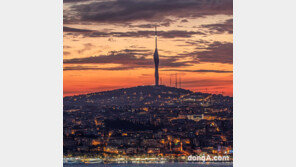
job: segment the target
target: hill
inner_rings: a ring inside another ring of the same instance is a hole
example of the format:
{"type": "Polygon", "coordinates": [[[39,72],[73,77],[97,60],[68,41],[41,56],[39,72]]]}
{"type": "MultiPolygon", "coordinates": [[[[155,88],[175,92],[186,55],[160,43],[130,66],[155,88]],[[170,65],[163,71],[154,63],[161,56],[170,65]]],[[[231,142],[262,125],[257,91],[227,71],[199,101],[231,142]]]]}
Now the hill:
{"type": "Polygon", "coordinates": [[[187,105],[188,103],[197,102],[204,105],[209,102],[222,103],[226,105],[230,102],[232,103],[232,98],[226,96],[218,95],[196,92],[179,88],[171,87],[161,85],[159,86],[140,86],[128,88],[118,89],[110,91],[106,91],[87,94],[83,95],[73,96],[64,97],[64,106],[74,106],[92,105],[104,107],[111,106],[130,106],[135,107],[144,106],[159,106],[182,105],[187,105]]]}

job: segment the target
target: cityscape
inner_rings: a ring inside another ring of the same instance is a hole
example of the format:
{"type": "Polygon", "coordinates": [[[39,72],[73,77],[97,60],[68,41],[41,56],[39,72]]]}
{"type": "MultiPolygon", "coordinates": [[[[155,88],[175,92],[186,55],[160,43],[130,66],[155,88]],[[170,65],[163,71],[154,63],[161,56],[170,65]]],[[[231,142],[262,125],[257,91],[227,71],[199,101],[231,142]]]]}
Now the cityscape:
{"type": "Polygon", "coordinates": [[[92,157],[99,157],[107,162],[120,161],[127,161],[127,159],[137,157],[159,157],[164,158],[168,161],[186,161],[185,157],[192,155],[208,154],[211,155],[228,155],[232,157],[233,129],[233,118],[232,97],[212,94],[201,93],[197,93],[184,89],[161,85],[157,86],[140,86],[131,88],[66,97],[64,99],[64,156],[69,157],[86,155],[92,157]]]}
{"type": "MultiPolygon", "coordinates": [[[[232,85],[232,15],[215,15],[210,19],[200,16],[180,20],[181,15],[174,15],[180,23],[191,27],[195,31],[186,31],[173,30],[169,28],[186,28],[171,20],[166,20],[166,25],[158,14],[154,21],[143,19],[150,24],[143,24],[142,18],[133,20],[127,26],[115,18],[119,16],[117,10],[128,13],[124,8],[136,11],[132,14],[142,13],[145,7],[159,3],[160,6],[167,7],[162,0],[144,2],[133,0],[126,0],[127,7],[117,0],[113,2],[104,1],[84,2],[77,1],[76,7],[72,1],[64,2],[67,19],[64,28],[64,85],[63,112],[63,154],[64,164],[156,164],[208,162],[217,163],[227,163],[226,166],[232,165],[233,157],[233,108],[232,85]],[[93,30],[80,28],[83,24],[74,19],[72,10],[81,10],[91,4],[109,12],[105,13],[96,13],[105,17],[113,12],[117,13],[108,20],[97,17],[103,24],[98,24],[91,18],[85,20],[85,24],[90,24],[89,20],[94,23],[93,30]],[[192,23],[202,19],[207,22],[218,22],[224,19],[223,25],[208,24],[197,27],[186,23],[191,19],[192,23]],[[72,49],[76,43],[82,41],[93,42],[83,44],[84,48],[77,51],[72,49]],[[94,29],[106,25],[113,28],[105,28],[100,32],[94,29]],[[213,41],[211,36],[226,39],[226,41],[213,41]],[[128,32],[135,29],[147,28],[149,31],[128,32]],[[226,30],[217,29],[213,30],[213,26],[225,28],[224,24],[228,24],[226,30]],[[114,31],[114,26],[120,27],[115,29],[129,29],[124,32],[114,31]],[[187,46],[196,47],[197,51],[191,51],[187,46]],[[143,7],[142,11],[131,6],[143,7]],[[98,43],[107,45],[95,47],[98,43]],[[113,26],[109,21],[118,23],[113,26]],[[187,45],[177,44],[182,41],[187,45]],[[117,42],[121,38],[126,41],[117,42]],[[104,51],[109,51],[105,54],[100,54],[104,51]],[[110,51],[112,47],[118,49],[110,51]],[[140,23],[143,25],[137,25],[133,23],[140,23]],[[119,48],[124,45],[124,50],[119,48]],[[196,28],[204,31],[196,31],[196,28]],[[94,38],[101,41],[93,41],[94,38]],[[152,51],[151,42],[154,46],[152,51]],[[153,27],[154,31],[150,31],[153,27]]],[[[177,5],[184,5],[187,9],[196,14],[191,5],[198,7],[202,3],[202,9],[209,5],[213,7],[217,5],[223,5],[219,3],[208,4],[198,0],[186,3],[177,0],[172,2],[170,10],[177,9],[177,5]]],[[[175,14],[158,9],[152,11],[171,15],[175,14]]]]}

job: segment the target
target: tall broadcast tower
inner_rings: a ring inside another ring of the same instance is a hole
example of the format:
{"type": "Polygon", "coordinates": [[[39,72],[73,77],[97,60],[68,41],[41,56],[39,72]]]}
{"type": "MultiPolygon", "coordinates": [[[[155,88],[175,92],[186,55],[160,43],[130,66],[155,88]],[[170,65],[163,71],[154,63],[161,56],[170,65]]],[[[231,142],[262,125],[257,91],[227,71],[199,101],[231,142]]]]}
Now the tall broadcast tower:
{"type": "Polygon", "coordinates": [[[159,57],[157,47],[157,29],[155,25],[155,50],[154,55],[155,71],[155,86],[158,86],[159,84],[159,74],[158,70],[159,64],[159,57]]]}

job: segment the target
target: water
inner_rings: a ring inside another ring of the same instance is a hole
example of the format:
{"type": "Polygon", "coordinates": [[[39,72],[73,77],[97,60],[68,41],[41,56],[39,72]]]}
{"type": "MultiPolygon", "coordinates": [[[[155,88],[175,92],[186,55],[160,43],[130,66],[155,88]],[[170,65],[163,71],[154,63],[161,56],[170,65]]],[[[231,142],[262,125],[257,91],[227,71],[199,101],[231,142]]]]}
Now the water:
{"type": "Polygon", "coordinates": [[[231,163],[167,163],[163,164],[64,164],[63,167],[233,167],[233,164],[231,163]]]}

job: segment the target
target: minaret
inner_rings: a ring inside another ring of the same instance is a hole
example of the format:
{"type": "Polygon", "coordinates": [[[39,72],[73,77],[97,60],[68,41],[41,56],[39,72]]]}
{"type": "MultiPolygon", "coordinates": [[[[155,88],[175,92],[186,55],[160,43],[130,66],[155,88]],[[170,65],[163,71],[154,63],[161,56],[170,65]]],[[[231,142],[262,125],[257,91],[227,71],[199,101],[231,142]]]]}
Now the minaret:
{"type": "Polygon", "coordinates": [[[157,29],[155,25],[155,50],[154,55],[155,71],[155,86],[158,86],[159,84],[159,75],[158,71],[159,63],[159,57],[157,49],[157,29]]]}

